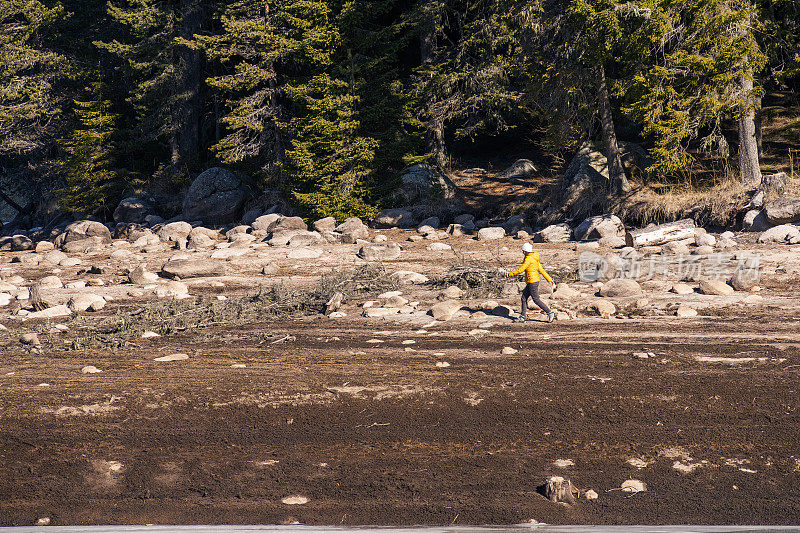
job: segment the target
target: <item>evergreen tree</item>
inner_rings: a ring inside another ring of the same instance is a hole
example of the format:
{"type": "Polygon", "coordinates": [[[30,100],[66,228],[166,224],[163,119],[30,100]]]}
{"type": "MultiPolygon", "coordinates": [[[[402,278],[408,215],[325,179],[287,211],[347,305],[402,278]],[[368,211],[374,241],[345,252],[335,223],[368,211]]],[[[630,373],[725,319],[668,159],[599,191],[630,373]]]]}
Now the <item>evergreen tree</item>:
{"type": "Polygon", "coordinates": [[[67,15],[62,5],[57,3],[50,8],[36,0],[0,0],[0,156],[27,159],[44,157],[43,152],[50,144],[60,128],[61,108],[63,94],[59,89],[59,84],[67,75],[68,68],[67,59],[52,47],[51,39],[58,30],[58,25],[67,15]]]}
{"type": "Polygon", "coordinates": [[[662,4],[662,12],[668,14],[668,24],[663,27],[664,45],[649,68],[637,74],[626,88],[630,100],[624,110],[642,125],[644,134],[652,138],[656,146],[651,151],[655,162],[650,170],[670,173],[685,167],[691,159],[686,151],[688,141],[696,137],[703,127],[711,131],[701,142],[704,147],[728,156],[728,144],[721,131],[721,120],[727,115],[737,118],[740,134],[740,170],[747,185],[760,182],[755,136],[754,115],[757,91],[753,89],[754,74],[763,67],[764,59],[751,30],[754,13],[750,5],[729,0],[698,0],[689,4],[670,1],[662,4]]]}
{"type": "Polygon", "coordinates": [[[127,187],[135,183],[127,183],[127,174],[118,170],[115,165],[116,149],[116,125],[118,118],[111,110],[111,102],[103,98],[101,82],[96,82],[88,90],[88,99],[74,101],[77,126],[67,138],[62,141],[61,145],[67,156],[63,164],[63,176],[68,186],[62,191],[61,207],[66,211],[90,214],[111,213],[127,187]]]}
{"type": "Polygon", "coordinates": [[[108,14],[119,25],[123,34],[120,39],[95,43],[123,60],[133,81],[129,99],[135,110],[137,119],[135,137],[141,150],[161,146],[167,149],[168,164],[165,170],[168,176],[184,176],[197,165],[200,157],[199,134],[201,66],[199,52],[186,44],[186,40],[201,30],[203,12],[200,0],[124,0],[124,4],[117,5],[109,3],[108,14]]]}

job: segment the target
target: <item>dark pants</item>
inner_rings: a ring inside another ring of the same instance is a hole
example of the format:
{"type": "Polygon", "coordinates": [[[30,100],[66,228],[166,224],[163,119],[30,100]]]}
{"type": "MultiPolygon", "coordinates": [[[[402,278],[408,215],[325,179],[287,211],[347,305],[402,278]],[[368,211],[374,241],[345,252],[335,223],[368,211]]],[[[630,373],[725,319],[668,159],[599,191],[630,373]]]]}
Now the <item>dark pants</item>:
{"type": "Polygon", "coordinates": [[[532,283],[527,283],[525,289],[523,290],[521,299],[522,303],[522,308],[521,315],[525,317],[528,309],[527,303],[528,297],[532,298],[534,303],[546,313],[550,313],[551,311],[545,303],[540,299],[538,290],[539,282],[534,282],[532,283]]]}

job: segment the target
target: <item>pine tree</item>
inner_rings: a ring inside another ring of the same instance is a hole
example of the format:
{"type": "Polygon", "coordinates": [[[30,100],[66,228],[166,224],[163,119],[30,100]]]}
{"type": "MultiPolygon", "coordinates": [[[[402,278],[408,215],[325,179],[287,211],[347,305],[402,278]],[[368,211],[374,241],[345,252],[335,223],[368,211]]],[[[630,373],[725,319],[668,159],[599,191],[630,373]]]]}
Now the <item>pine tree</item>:
{"type": "Polygon", "coordinates": [[[97,82],[87,89],[89,93],[87,100],[74,100],[74,108],[77,125],[70,135],[60,143],[67,156],[62,166],[63,176],[68,186],[60,192],[62,196],[60,206],[66,211],[90,214],[111,213],[127,187],[136,184],[128,181],[128,174],[117,169],[115,164],[116,152],[116,127],[118,116],[111,111],[111,102],[102,97],[102,83],[97,82]]]}
{"type": "Polygon", "coordinates": [[[59,24],[67,15],[62,5],[57,3],[50,8],[36,0],[0,0],[0,156],[30,159],[35,152],[38,157],[44,157],[42,153],[51,143],[60,126],[61,110],[63,95],[58,86],[66,77],[69,66],[65,57],[52,48],[52,43],[47,41],[57,30],[59,24]]]}
{"type": "Polygon", "coordinates": [[[129,99],[136,112],[136,139],[141,151],[161,147],[158,157],[163,160],[164,147],[169,162],[165,169],[167,176],[183,177],[198,164],[200,148],[199,143],[200,87],[202,77],[199,52],[186,44],[202,27],[203,12],[200,0],[124,0],[124,4],[109,3],[108,13],[112,20],[120,26],[121,38],[95,44],[124,60],[133,83],[129,99]]]}
{"type": "Polygon", "coordinates": [[[754,75],[763,67],[764,58],[751,30],[754,13],[750,4],[731,0],[697,0],[691,3],[668,2],[661,4],[661,11],[669,16],[668,23],[662,29],[665,44],[649,68],[638,73],[626,87],[629,102],[624,111],[642,125],[644,134],[652,138],[656,147],[650,150],[654,160],[651,170],[670,173],[685,167],[691,159],[686,151],[688,141],[697,137],[704,128],[710,132],[702,140],[701,146],[728,156],[728,143],[722,134],[720,124],[725,116],[735,116],[740,127],[740,165],[744,181],[750,184],[760,181],[753,120],[758,91],[753,89],[754,75]]]}

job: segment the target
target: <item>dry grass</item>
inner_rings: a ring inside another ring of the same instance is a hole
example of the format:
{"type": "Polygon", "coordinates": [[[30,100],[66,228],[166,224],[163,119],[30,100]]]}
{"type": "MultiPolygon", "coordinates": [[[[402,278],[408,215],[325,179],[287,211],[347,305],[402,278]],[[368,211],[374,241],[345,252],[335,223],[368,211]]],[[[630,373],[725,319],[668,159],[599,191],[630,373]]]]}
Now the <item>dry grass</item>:
{"type": "Polygon", "coordinates": [[[115,349],[137,342],[145,331],[153,331],[163,336],[191,329],[206,328],[219,325],[240,326],[282,318],[306,316],[322,313],[326,302],[337,292],[343,293],[346,299],[357,297],[369,297],[397,288],[396,282],[387,275],[383,267],[368,265],[352,271],[334,272],[323,276],[315,286],[309,289],[292,289],[281,283],[264,288],[252,295],[224,300],[217,300],[215,296],[200,296],[195,299],[152,301],[136,309],[120,308],[113,314],[98,321],[92,317],[77,315],[68,324],[70,329],[78,332],[78,336],[65,348],[72,350],[101,347],[115,349]]]}
{"type": "Polygon", "coordinates": [[[504,286],[509,280],[505,272],[498,268],[488,268],[476,265],[461,264],[452,266],[445,274],[429,280],[428,285],[435,288],[444,288],[455,285],[464,291],[464,297],[468,299],[478,299],[498,297],[502,294],[504,286]]]}

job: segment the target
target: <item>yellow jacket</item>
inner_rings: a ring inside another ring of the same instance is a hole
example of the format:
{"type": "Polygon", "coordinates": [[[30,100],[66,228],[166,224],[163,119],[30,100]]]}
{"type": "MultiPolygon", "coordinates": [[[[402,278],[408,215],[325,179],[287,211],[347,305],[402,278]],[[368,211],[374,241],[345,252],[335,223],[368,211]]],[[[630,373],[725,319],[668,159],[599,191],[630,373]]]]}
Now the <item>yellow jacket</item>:
{"type": "Polygon", "coordinates": [[[542,266],[540,262],[540,254],[537,252],[532,252],[526,254],[523,264],[517,269],[509,273],[508,276],[511,277],[518,275],[523,272],[525,272],[525,279],[526,283],[532,283],[540,281],[540,272],[548,282],[553,283],[552,279],[542,266]]]}

